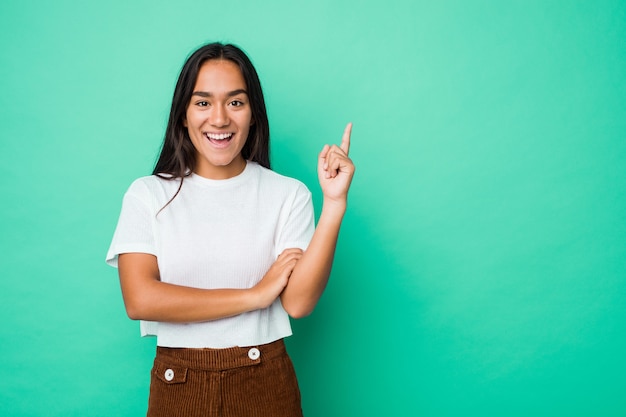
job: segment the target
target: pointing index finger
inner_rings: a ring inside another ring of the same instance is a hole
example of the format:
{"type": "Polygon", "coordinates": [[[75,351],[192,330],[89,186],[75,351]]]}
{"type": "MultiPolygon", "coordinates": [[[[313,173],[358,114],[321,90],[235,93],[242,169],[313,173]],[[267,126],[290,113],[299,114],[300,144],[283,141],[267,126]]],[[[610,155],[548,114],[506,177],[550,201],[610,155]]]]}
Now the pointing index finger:
{"type": "Polygon", "coordinates": [[[352,126],[352,122],[351,122],[349,123],[348,123],[344,131],[340,147],[345,153],[347,155],[349,151],[350,145],[350,139],[352,126]]]}

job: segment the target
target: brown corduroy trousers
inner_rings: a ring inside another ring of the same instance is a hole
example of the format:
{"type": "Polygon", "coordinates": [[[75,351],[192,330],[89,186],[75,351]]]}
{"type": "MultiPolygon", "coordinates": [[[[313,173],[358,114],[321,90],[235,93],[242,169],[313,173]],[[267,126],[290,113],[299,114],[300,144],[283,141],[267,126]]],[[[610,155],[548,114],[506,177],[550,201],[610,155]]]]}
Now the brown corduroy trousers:
{"type": "Polygon", "coordinates": [[[195,349],[158,347],[151,377],[148,417],[301,417],[302,413],[299,389],[291,360],[287,354],[283,339],[272,343],[255,347],[218,349],[195,349]]]}

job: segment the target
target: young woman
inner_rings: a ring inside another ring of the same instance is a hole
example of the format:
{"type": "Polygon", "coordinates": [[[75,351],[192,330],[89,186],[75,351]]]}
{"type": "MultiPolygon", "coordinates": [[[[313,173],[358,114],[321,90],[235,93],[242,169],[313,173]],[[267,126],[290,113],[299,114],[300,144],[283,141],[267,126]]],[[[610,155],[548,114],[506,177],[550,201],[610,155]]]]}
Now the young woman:
{"type": "Polygon", "coordinates": [[[170,116],[160,156],[152,176],[137,179],[125,194],[120,217],[107,257],[107,263],[118,267],[124,301],[129,318],[141,321],[142,335],[157,335],[157,351],[151,378],[148,416],[301,416],[300,395],[292,365],[282,339],[292,334],[288,316],[299,318],[311,313],[323,292],[328,279],[354,167],[348,156],[351,124],[346,127],[340,145],[324,146],[318,158],[318,175],[323,194],[323,209],[315,228],[310,192],[302,183],[269,170],[269,128],[264,100],[257,73],[247,56],[235,46],[212,43],[197,49],[183,66],[174,93],[170,116]]]}

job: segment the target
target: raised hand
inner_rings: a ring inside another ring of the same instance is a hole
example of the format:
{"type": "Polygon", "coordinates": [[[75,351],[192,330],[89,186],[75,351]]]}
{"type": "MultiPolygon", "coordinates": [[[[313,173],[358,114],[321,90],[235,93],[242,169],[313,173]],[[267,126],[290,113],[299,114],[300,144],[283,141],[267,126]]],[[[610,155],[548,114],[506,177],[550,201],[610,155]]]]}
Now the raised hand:
{"type": "Polygon", "coordinates": [[[334,145],[325,145],[319,155],[318,164],[318,176],[324,197],[336,201],[345,201],[347,198],[347,193],[351,183],[355,170],[354,164],[348,156],[350,145],[350,140],[352,123],[348,123],[343,134],[340,146],[334,145]]]}

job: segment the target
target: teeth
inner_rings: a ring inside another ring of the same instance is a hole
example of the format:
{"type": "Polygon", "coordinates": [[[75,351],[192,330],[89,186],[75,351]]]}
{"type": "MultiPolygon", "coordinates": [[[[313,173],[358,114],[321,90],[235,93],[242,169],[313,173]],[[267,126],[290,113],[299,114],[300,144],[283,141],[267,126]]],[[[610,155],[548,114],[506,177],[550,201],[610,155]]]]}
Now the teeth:
{"type": "Polygon", "coordinates": [[[223,133],[219,134],[213,133],[206,133],[206,135],[209,139],[216,140],[224,140],[229,138],[234,134],[230,133],[223,133]]]}

